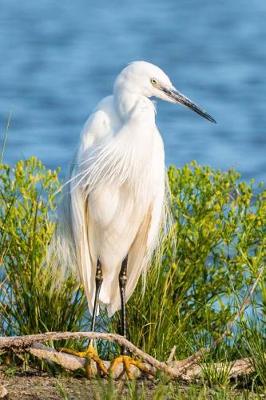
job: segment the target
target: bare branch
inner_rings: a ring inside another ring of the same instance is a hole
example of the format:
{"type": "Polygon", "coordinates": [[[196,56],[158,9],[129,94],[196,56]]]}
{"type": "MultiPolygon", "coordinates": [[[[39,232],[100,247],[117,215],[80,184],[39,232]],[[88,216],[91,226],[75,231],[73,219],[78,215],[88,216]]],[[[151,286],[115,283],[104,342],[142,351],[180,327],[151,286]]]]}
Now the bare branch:
{"type": "MultiPolygon", "coordinates": [[[[49,348],[40,344],[36,344],[28,350],[33,355],[39,358],[44,359],[47,361],[54,362],[58,364],[65,369],[73,371],[84,367],[86,362],[85,358],[81,358],[61,352],[56,351],[55,349],[49,348]]],[[[210,366],[218,372],[227,369],[229,372],[229,377],[238,377],[242,375],[246,375],[254,371],[254,367],[251,358],[245,358],[229,363],[230,362],[222,363],[212,363],[210,366]]],[[[171,362],[171,367],[172,377],[178,377],[186,381],[192,381],[202,376],[205,364],[201,366],[199,365],[195,365],[191,368],[180,373],[180,366],[178,362],[171,362]]],[[[158,368],[158,364],[154,365],[153,364],[145,363],[145,367],[152,377],[157,370],[163,370],[158,368]]],[[[135,367],[131,367],[131,373],[136,378],[140,376],[141,372],[135,367]]],[[[122,371],[122,365],[121,368],[116,371],[114,378],[119,377],[122,371]]],[[[93,362],[92,367],[93,374],[97,375],[97,367],[93,362]]],[[[103,361],[107,370],[110,366],[110,361],[103,361]]]]}
{"type": "Polygon", "coordinates": [[[51,332],[41,334],[11,337],[0,337],[0,349],[6,349],[11,348],[14,350],[24,350],[28,349],[35,343],[40,343],[52,341],[74,339],[80,339],[85,338],[93,340],[98,340],[100,339],[110,341],[126,347],[132,354],[140,358],[145,362],[153,366],[157,369],[163,371],[171,376],[175,377],[175,371],[165,363],[157,360],[153,357],[139,349],[129,341],[122,336],[117,334],[108,333],[90,332],[51,332]]]}
{"type": "MultiPolygon", "coordinates": [[[[55,350],[55,349],[42,345],[41,342],[46,342],[54,340],[75,339],[87,338],[95,340],[98,339],[103,339],[126,346],[135,356],[141,358],[146,368],[150,375],[154,375],[157,370],[163,371],[173,378],[180,378],[187,381],[190,381],[202,375],[202,366],[195,364],[187,368],[188,363],[187,360],[179,361],[173,361],[168,364],[157,360],[151,356],[139,349],[130,342],[120,335],[103,333],[81,332],[54,332],[42,334],[17,337],[5,337],[0,338],[0,349],[11,349],[16,351],[26,351],[39,358],[47,361],[56,363],[67,370],[73,371],[84,367],[86,363],[86,359],[55,350]]],[[[238,376],[252,372],[254,369],[250,358],[245,358],[230,363],[217,363],[211,365],[219,371],[231,364],[229,376],[238,376]]],[[[136,377],[140,376],[140,371],[133,367],[131,373],[136,377]]],[[[93,373],[97,374],[97,370],[96,365],[92,363],[92,367],[93,373]]],[[[103,361],[107,370],[110,366],[110,361],[103,361]]],[[[118,369],[114,378],[120,375],[121,370],[118,369]]]]}

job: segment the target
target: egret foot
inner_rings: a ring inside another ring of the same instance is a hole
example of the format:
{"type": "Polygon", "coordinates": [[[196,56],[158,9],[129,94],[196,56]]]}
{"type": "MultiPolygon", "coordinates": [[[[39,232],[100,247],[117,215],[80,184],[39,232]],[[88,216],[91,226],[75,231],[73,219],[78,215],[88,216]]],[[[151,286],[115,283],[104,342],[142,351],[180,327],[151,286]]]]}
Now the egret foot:
{"type": "Polygon", "coordinates": [[[109,373],[112,377],[114,375],[115,371],[119,365],[119,364],[123,363],[123,369],[118,378],[120,378],[125,372],[129,380],[134,379],[130,366],[132,365],[138,368],[141,372],[150,374],[150,372],[146,366],[140,361],[133,358],[127,355],[121,355],[117,357],[111,362],[111,364],[109,369],[109,373]]]}
{"type": "Polygon", "coordinates": [[[79,352],[74,350],[63,348],[62,347],[61,351],[81,358],[85,358],[86,360],[85,369],[86,377],[90,379],[93,375],[93,369],[90,361],[94,361],[97,367],[98,372],[102,375],[108,375],[108,371],[103,362],[98,355],[97,351],[91,343],[85,351],[83,351],[79,352]]]}

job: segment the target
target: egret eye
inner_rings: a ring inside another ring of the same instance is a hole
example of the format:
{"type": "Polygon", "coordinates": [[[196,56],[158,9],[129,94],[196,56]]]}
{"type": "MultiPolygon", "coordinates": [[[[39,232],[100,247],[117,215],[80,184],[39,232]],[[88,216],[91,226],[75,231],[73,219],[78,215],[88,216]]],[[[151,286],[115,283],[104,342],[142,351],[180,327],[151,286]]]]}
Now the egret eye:
{"type": "Polygon", "coordinates": [[[152,78],[151,81],[152,85],[156,85],[158,83],[156,79],[154,78],[152,78]]]}

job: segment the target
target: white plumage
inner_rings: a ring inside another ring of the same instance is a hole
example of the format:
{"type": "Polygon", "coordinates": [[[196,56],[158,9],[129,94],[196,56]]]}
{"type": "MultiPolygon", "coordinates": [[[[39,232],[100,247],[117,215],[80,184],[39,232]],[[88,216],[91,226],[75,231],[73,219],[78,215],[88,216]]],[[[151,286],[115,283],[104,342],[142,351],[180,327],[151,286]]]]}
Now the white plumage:
{"type": "Polygon", "coordinates": [[[149,98],[155,96],[168,101],[183,103],[207,118],[211,118],[177,91],[163,71],[150,63],[139,61],[129,65],[118,75],[114,86],[113,95],[103,99],[85,124],[73,165],[64,200],[65,211],[61,218],[61,228],[58,235],[57,250],[66,263],[72,263],[78,268],[80,277],[85,289],[90,312],[92,313],[95,293],[95,275],[98,258],[102,264],[103,280],[99,297],[100,303],[106,305],[110,316],[121,307],[118,277],[123,259],[128,255],[126,298],[128,300],[133,291],[142,272],[146,270],[159,239],[159,234],[165,215],[165,199],[166,193],[164,153],[164,146],[155,122],[155,106],[149,98]]]}

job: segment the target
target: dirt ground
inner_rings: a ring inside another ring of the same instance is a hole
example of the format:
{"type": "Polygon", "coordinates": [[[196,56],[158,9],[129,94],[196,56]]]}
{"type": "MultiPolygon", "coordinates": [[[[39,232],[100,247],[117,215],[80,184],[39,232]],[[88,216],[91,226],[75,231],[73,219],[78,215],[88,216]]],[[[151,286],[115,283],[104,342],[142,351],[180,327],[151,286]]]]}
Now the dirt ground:
{"type": "Polygon", "coordinates": [[[63,400],[61,399],[70,400],[100,400],[105,397],[108,390],[106,383],[102,383],[101,386],[106,386],[106,388],[100,387],[99,389],[99,384],[95,381],[90,381],[84,378],[63,377],[57,378],[46,375],[38,376],[27,376],[1,377],[1,384],[8,390],[8,397],[5,399],[12,400],[63,400]]]}
{"type": "MultiPolygon", "coordinates": [[[[92,400],[101,400],[108,397],[108,393],[112,392],[112,388],[106,380],[89,380],[85,378],[78,378],[67,376],[53,377],[46,373],[41,373],[38,371],[32,371],[20,373],[11,371],[7,374],[0,370],[0,383],[8,390],[8,400],[92,400]]],[[[116,385],[116,390],[121,393],[125,394],[125,387],[122,381],[116,385]]],[[[147,382],[147,386],[153,387],[152,383],[147,382]]]]}
{"type": "Polygon", "coordinates": [[[90,381],[83,379],[77,379],[69,377],[64,377],[56,378],[48,376],[29,376],[31,375],[25,376],[2,377],[1,382],[8,391],[8,400],[51,400],[72,399],[81,400],[89,399],[87,400],[98,398],[94,396],[93,389],[93,385],[90,381]]]}
{"type": "MultiPolygon", "coordinates": [[[[94,380],[89,380],[82,377],[62,376],[54,377],[47,373],[34,370],[25,372],[9,369],[4,371],[0,369],[0,384],[6,388],[8,395],[3,399],[8,400],[111,400],[128,398],[129,393],[129,387],[122,381],[116,381],[115,384],[104,379],[94,380]]],[[[145,400],[174,398],[168,394],[168,383],[164,384],[164,391],[159,397],[156,386],[153,382],[146,380],[141,380],[133,390],[135,394],[129,396],[132,399],[139,399],[144,397],[140,395],[145,387],[145,400]]],[[[234,395],[241,394],[241,391],[228,392],[228,396],[216,396],[211,390],[202,398],[202,392],[200,398],[213,399],[244,399],[266,399],[266,393],[259,395],[252,394],[247,390],[245,395],[239,397],[234,395]]],[[[198,399],[198,392],[191,397],[188,392],[188,387],[184,385],[181,389],[185,399],[198,399]]],[[[179,395],[178,399],[184,397],[179,395]]]]}

